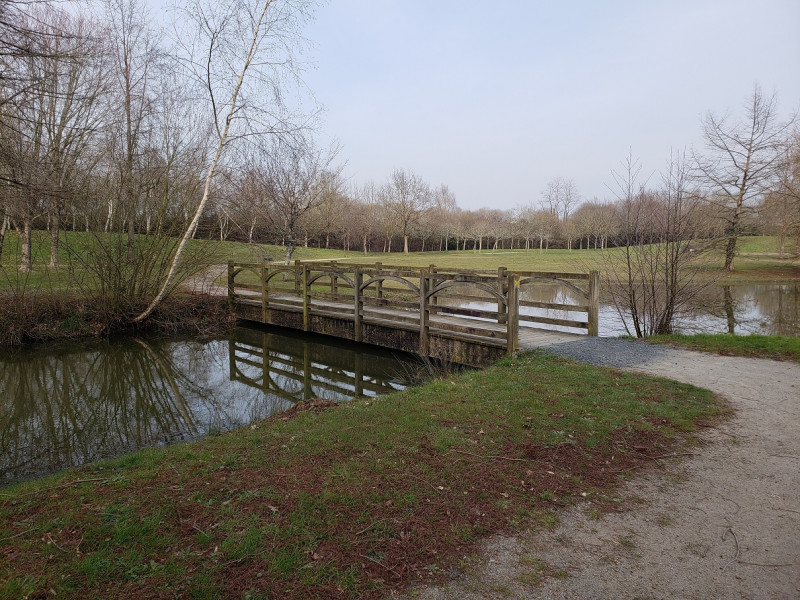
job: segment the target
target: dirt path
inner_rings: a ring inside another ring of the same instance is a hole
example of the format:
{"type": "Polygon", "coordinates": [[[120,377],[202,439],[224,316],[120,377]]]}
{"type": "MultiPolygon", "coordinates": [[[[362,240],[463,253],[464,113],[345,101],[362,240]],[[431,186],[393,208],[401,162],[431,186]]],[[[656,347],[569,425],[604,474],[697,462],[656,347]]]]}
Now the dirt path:
{"type": "MultiPolygon", "coordinates": [[[[634,504],[634,509],[601,517],[589,501],[565,511],[555,530],[490,539],[476,562],[465,568],[465,574],[445,587],[414,590],[408,597],[424,599],[523,598],[731,599],[735,598],[800,599],[800,364],[717,356],[659,347],[623,340],[586,342],[604,350],[596,361],[630,370],[667,377],[713,390],[728,399],[736,413],[731,420],[702,434],[703,445],[681,460],[661,461],[653,472],[628,482],[619,493],[634,504]]],[[[573,342],[550,348],[560,354],[580,357],[587,349],[573,342]]]]}

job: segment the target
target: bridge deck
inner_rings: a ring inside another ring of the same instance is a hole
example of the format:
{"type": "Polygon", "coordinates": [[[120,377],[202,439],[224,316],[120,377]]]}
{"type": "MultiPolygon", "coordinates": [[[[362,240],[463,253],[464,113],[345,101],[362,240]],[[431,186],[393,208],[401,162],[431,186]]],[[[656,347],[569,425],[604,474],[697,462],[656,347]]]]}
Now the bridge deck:
{"type": "Polygon", "coordinates": [[[292,267],[267,264],[230,264],[228,270],[229,301],[239,318],[329,335],[479,366],[517,350],[549,345],[582,337],[576,330],[597,335],[598,274],[525,272],[521,271],[442,271],[433,266],[419,270],[401,266],[347,264],[296,264],[292,267]],[[570,292],[569,297],[553,289],[554,285],[570,292]],[[544,296],[536,296],[536,290],[544,290],[544,296]]]}
{"type": "MultiPolygon", "coordinates": [[[[463,332],[460,337],[471,334],[478,341],[503,347],[507,330],[505,325],[478,318],[435,314],[430,316],[429,321],[432,333],[445,333],[453,328],[463,332]]],[[[363,322],[388,326],[415,332],[419,332],[420,326],[419,310],[384,307],[364,307],[363,322]]],[[[557,343],[566,342],[587,337],[583,334],[525,326],[519,326],[519,349],[532,349],[557,343]]],[[[285,310],[301,313],[303,308],[302,299],[295,296],[282,294],[270,294],[270,309],[275,310],[285,310]]],[[[315,312],[326,312],[341,318],[352,309],[352,304],[348,303],[314,299],[313,304],[315,312]]],[[[240,298],[238,302],[261,306],[261,297],[254,294],[250,297],[240,298]]]]}

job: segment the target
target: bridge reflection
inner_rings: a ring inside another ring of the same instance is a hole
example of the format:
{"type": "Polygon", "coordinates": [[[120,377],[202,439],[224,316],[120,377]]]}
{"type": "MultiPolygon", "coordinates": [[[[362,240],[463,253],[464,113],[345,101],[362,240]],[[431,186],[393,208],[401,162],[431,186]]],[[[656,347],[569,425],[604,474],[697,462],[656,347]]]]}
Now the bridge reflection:
{"type": "Polygon", "coordinates": [[[330,337],[320,341],[317,336],[297,336],[296,332],[289,333],[275,329],[265,330],[240,327],[229,342],[230,378],[288,401],[295,402],[317,398],[338,400],[359,396],[372,396],[385,394],[405,388],[411,379],[416,378],[422,366],[410,356],[386,352],[376,353],[376,349],[354,344],[341,343],[330,337]]]}

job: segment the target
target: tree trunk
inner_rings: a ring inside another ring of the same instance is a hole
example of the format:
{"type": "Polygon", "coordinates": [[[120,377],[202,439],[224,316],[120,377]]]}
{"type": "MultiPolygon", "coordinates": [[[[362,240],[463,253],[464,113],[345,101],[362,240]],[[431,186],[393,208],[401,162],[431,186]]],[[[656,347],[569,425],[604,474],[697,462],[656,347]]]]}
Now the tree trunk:
{"type": "Polygon", "coordinates": [[[59,248],[60,222],[60,216],[57,210],[52,216],[51,225],[50,256],[49,268],[54,269],[59,269],[59,258],[58,254],[59,248]]]}
{"type": "Polygon", "coordinates": [[[5,236],[9,226],[9,219],[8,215],[4,215],[3,218],[2,223],[0,226],[0,259],[2,259],[2,255],[4,244],[5,236]]]}
{"type": "Polygon", "coordinates": [[[32,256],[31,252],[32,242],[32,225],[31,218],[26,215],[23,219],[23,226],[21,234],[21,247],[20,272],[27,273],[31,272],[32,268],[32,256]]]}
{"type": "Polygon", "coordinates": [[[733,335],[735,332],[735,323],[736,325],[735,317],[734,304],[731,291],[731,286],[723,286],[724,306],[726,315],[727,329],[729,334],[733,335]]]}
{"type": "Polygon", "coordinates": [[[131,216],[128,223],[127,244],[127,257],[129,261],[133,261],[136,257],[135,238],[135,226],[133,217],[131,216]]]}
{"type": "Polygon", "coordinates": [[[734,231],[729,236],[726,244],[724,269],[731,272],[734,272],[734,260],[736,255],[736,251],[738,238],[738,234],[734,231]]]}

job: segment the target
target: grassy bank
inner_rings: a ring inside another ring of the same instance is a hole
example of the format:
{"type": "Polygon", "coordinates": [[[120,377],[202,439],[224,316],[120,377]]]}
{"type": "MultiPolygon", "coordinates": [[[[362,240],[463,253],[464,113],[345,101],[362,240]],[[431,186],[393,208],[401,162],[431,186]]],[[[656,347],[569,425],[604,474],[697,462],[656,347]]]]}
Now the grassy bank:
{"type": "Polygon", "coordinates": [[[230,331],[235,325],[235,319],[231,314],[225,299],[198,295],[173,295],[160,305],[148,319],[134,326],[131,319],[145,308],[145,304],[131,306],[128,314],[107,311],[100,303],[78,296],[49,293],[30,297],[0,296],[3,305],[0,309],[0,346],[12,347],[33,343],[94,337],[105,337],[123,332],[144,331],[162,334],[192,334],[206,337],[230,331]]]}
{"type": "Polygon", "coordinates": [[[800,338],[795,338],[776,336],[752,335],[741,336],[725,334],[710,334],[658,336],[649,340],[655,343],[662,343],[721,355],[763,358],[778,360],[786,360],[800,363],[800,338]]]}
{"type": "Polygon", "coordinates": [[[682,384],[578,364],[539,352],[505,360],[486,370],[465,373],[379,399],[362,399],[334,407],[318,402],[287,415],[195,443],[147,451],[39,481],[0,490],[0,598],[55,595],[60,598],[378,598],[419,581],[445,578],[475,552],[479,538],[517,526],[550,527],[557,523],[557,509],[579,500],[596,512],[620,507],[613,488],[632,471],[673,455],[688,433],[725,412],[710,393],[682,384]]]}

